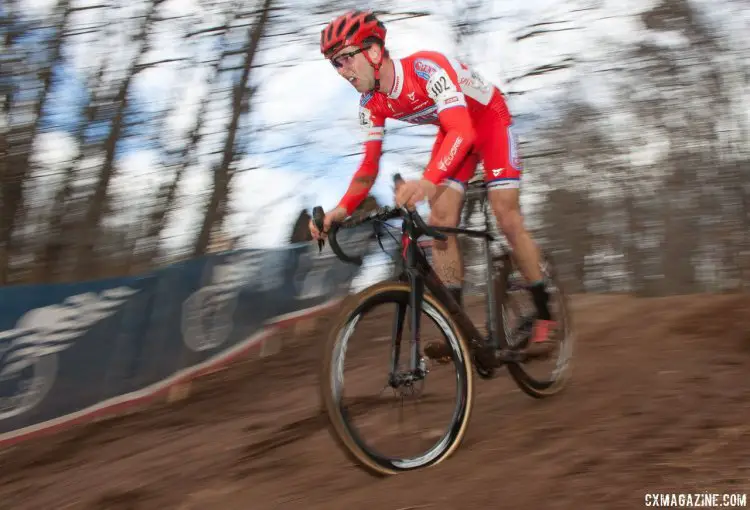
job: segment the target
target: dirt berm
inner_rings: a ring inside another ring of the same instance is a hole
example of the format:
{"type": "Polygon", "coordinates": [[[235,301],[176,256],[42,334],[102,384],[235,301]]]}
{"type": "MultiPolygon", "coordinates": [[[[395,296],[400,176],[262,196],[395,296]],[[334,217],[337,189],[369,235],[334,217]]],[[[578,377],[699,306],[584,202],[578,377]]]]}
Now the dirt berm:
{"type": "Polygon", "coordinates": [[[477,395],[471,424],[462,446],[450,460],[422,472],[376,480],[352,465],[336,447],[318,410],[317,378],[319,333],[286,340],[282,352],[269,358],[248,360],[198,382],[189,398],[173,405],[113,419],[21,444],[0,454],[0,509],[76,510],[175,509],[189,510],[340,509],[434,510],[443,509],[644,509],[644,495],[655,492],[750,493],[750,297],[744,295],[695,295],[641,300],[623,296],[576,296],[573,302],[578,335],[573,380],[567,391],[549,400],[534,400],[519,391],[504,371],[498,379],[488,382],[476,379],[477,395]]]}

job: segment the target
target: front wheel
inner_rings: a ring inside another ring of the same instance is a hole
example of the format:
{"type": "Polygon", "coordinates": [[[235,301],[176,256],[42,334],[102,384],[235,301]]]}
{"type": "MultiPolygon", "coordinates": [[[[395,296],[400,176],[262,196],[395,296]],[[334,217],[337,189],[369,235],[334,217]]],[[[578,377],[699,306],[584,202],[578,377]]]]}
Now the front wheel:
{"type": "MultiPolygon", "coordinates": [[[[437,429],[435,423],[427,423],[430,430],[429,447],[409,456],[384,455],[368,444],[359,430],[354,426],[352,413],[361,410],[370,420],[377,404],[369,397],[353,403],[351,409],[344,404],[344,363],[350,341],[362,317],[377,306],[390,305],[395,307],[395,313],[376,314],[376,326],[366,329],[365,343],[371,358],[358,366],[376,369],[380,380],[386,381],[394,393],[409,393],[415,380],[426,381],[429,370],[418,370],[417,375],[407,370],[397,370],[394,375],[388,362],[376,363],[372,361],[373,353],[386,353],[390,346],[391,362],[399,356],[402,341],[407,348],[403,350],[409,353],[404,361],[408,366],[412,349],[411,334],[401,334],[408,321],[410,288],[406,282],[384,281],[362,291],[348,300],[346,308],[335,322],[324,346],[320,384],[321,400],[329,420],[332,436],[353,461],[373,474],[385,476],[436,465],[449,457],[456,451],[466,432],[473,404],[473,385],[470,353],[458,327],[443,306],[429,293],[424,294],[420,324],[427,326],[434,324],[436,331],[450,347],[452,363],[457,375],[448,377],[449,382],[457,387],[455,400],[448,400],[442,388],[434,395],[424,396],[424,401],[448,401],[448,425],[445,430],[437,429]]],[[[390,420],[381,423],[380,428],[387,428],[395,424],[390,420]]],[[[425,358],[418,352],[418,366],[424,366],[425,358]]],[[[353,377],[351,383],[360,382],[362,377],[353,377]]]]}

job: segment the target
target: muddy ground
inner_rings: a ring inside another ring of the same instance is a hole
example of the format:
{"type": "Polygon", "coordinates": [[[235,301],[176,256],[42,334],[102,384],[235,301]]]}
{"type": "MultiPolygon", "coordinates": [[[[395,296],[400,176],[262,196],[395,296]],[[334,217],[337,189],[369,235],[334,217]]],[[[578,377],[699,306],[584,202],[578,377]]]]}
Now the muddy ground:
{"type": "Polygon", "coordinates": [[[750,492],[750,296],[725,295],[638,299],[621,296],[583,296],[574,298],[577,338],[572,385],[553,399],[534,400],[519,391],[504,371],[495,381],[475,379],[477,394],[471,425],[461,448],[453,457],[433,469],[379,480],[358,469],[337,449],[318,410],[317,374],[320,334],[286,339],[282,352],[269,358],[250,360],[210,376],[194,385],[191,397],[177,404],[90,425],[52,437],[35,439],[0,454],[0,508],[53,510],[134,509],[254,510],[277,509],[472,509],[619,509],[644,508],[644,495],[651,492],[750,492]]]}

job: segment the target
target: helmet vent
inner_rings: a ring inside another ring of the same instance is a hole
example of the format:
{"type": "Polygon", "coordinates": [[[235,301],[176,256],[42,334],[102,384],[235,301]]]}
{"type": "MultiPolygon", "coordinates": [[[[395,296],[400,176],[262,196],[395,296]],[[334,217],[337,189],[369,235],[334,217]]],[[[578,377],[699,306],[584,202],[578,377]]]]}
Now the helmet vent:
{"type": "Polygon", "coordinates": [[[361,24],[359,20],[353,24],[349,30],[346,35],[347,38],[349,38],[356,34],[359,29],[361,24]]]}

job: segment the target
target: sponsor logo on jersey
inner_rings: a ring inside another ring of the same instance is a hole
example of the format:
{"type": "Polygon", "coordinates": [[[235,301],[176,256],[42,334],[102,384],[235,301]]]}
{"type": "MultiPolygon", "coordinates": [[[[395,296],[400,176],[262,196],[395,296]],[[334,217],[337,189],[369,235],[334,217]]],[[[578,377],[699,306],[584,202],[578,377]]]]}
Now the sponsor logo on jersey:
{"type": "Polygon", "coordinates": [[[458,136],[454,142],[447,156],[441,159],[438,163],[438,168],[445,173],[453,161],[463,141],[463,137],[458,136]]]}
{"type": "Polygon", "coordinates": [[[462,87],[469,86],[473,86],[473,79],[465,76],[461,76],[459,79],[459,83],[462,87]]]}
{"type": "Polygon", "coordinates": [[[514,126],[510,125],[507,129],[507,133],[509,145],[509,157],[511,164],[514,168],[518,170],[522,170],[523,166],[522,159],[519,153],[518,143],[518,139],[516,134],[514,130],[514,126]]]}
{"type": "Polygon", "coordinates": [[[410,114],[404,115],[396,115],[395,118],[404,122],[415,124],[421,124],[434,122],[438,120],[437,111],[437,106],[433,104],[433,105],[410,114]]]}
{"type": "Polygon", "coordinates": [[[459,78],[459,84],[463,87],[470,87],[475,88],[480,91],[485,92],[489,90],[490,86],[482,76],[478,73],[472,70],[468,76],[462,72],[459,78]]]}
{"type": "Polygon", "coordinates": [[[400,94],[401,90],[401,76],[397,74],[394,80],[394,84],[391,90],[391,91],[396,93],[396,95],[400,94]]]}
{"type": "Polygon", "coordinates": [[[423,59],[417,59],[414,63],[414,69],[416,74],[421,78],[425,80],[429,80],[432,75],[439,69],[439,66],[431,60],[423,59]]]}
{"type": "Polygon", "coordinates": [[[370,100],[373,96],[373,92],[370,92],[363,94],[360,100],[360,106],[365,106],[370,100]]]}

